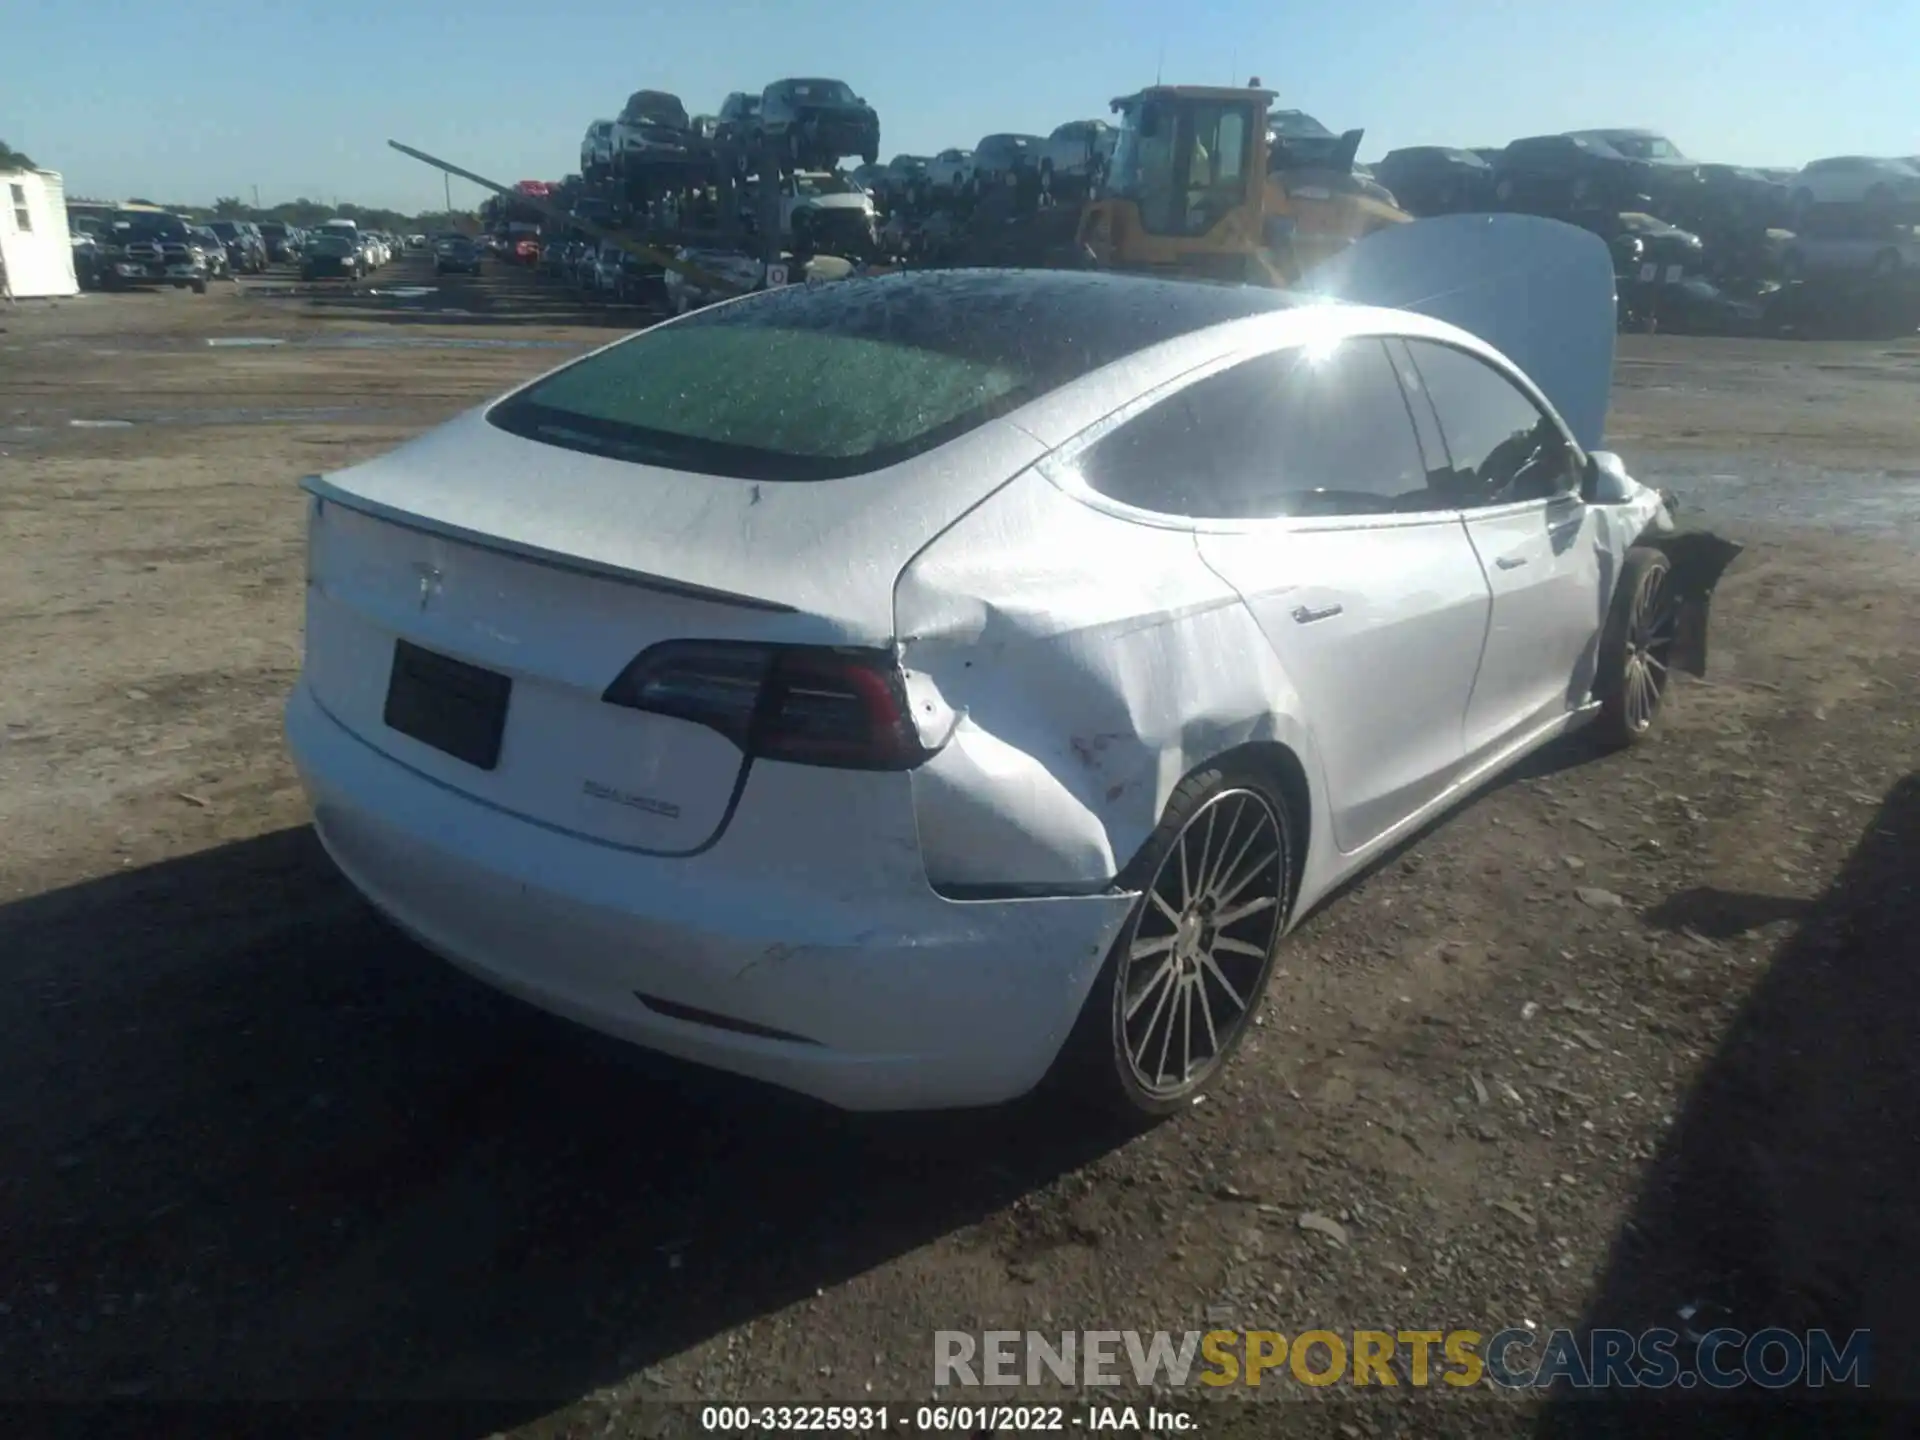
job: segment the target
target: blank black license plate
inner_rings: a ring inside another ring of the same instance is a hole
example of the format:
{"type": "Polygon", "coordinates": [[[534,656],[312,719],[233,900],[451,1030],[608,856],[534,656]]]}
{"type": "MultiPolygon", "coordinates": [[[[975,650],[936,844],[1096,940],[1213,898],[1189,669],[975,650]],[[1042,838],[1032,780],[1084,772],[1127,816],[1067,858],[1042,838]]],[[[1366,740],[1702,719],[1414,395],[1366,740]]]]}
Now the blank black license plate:
{"type": "Polygon", "coordinates": [[[397,640],[395,648],[383,719],[391,728],[485,771],[494,769],[498,764],[512,683],[509,677],[397,640]]]}

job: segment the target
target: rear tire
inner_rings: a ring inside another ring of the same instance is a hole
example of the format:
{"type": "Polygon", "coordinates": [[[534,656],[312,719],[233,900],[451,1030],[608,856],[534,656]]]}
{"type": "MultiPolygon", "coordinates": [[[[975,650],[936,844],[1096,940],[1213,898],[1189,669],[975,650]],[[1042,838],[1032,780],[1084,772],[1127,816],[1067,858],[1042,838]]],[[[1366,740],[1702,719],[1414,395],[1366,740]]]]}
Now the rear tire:
{"type": "Polygon", "coordinates": [[[1192,775],[1175,789],[1157,828],[1117,883],[1140,892],[1077,1021],[1058,1066],[1063,1080],[1081,1097],[1136,1124],[1159,1120],[1185,1109],[1224,1071],[1259,1011],[1292,904],[1293,820],[1286,802],[1265,772],[1239,757],[1192,775]]]}
{"type": "Polygon", "coordinates": [[[1603,704],[1595,729],[1598,740],[1610,748],[1624,748],[1643,742],[1655,727],[1670,678],[1671,654],[1678,623],[1667,554],[1649,546],[1634,546],[1626,554],[1598,651],[1595,687],[1603,704]]]}

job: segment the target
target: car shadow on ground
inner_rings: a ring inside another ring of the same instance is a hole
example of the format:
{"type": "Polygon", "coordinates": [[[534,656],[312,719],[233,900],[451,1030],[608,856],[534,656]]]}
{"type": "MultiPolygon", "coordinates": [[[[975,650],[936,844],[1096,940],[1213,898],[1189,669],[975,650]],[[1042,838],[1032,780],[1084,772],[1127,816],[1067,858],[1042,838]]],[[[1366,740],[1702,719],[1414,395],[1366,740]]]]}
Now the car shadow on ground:
{"type": "MultiPolygon", "coordinates": [[[[483,1434],[524,1421],[974,1222],[1120,1142],[1110,1130],[1069,1125],[1037,1103],[938,1116],[858,1117],[637,1052],[539,1014],[464,978],[389,930],[350,893],[304,826],[0,906],[0,1139],[12,1162],[0,1166],[0,1397],[7,1400],[418,1399],[467,1402],[446,1433],[483,1434]]],[[[918,1387],[927,1337],[903,1335],[893,1364],[918,1387]]],[[[424,1410],[400,1427],[421,1434],[424,1410]]]]}
{"type": "MultiPolygon", "coordinates": [[[[1646,917],[1655,924],[1720,941],[1787,921],[1794,926],[1694,1086],[1618,1238],[1585,1325],[1640,1331],[1653,1326],[1702,1334],[1714,1328],[1828,1330],[1841,1346],[1858,1329],[1871,1331],[1870,1413],[1854,1386],[1830,1384],[1817,1407],[1806,1389],[1777,1391],[1764,1411],[1753,1408],[1754,1386],[1703,1406],[1697,1393],[1671,1391],[1686,1413],[1675,1418],[1691,1434],[1913,1434],[1920,1423],[1920,1000],[1920,773],[1894,786],[1833,885],[1815,902],[1697,888],[1674,895],[1646,917]]],[[[1649,1407],[1569,1396],[1543,1413],[1540,1440],[1586,1440],[1651,1433],[1649,1407]]]]}

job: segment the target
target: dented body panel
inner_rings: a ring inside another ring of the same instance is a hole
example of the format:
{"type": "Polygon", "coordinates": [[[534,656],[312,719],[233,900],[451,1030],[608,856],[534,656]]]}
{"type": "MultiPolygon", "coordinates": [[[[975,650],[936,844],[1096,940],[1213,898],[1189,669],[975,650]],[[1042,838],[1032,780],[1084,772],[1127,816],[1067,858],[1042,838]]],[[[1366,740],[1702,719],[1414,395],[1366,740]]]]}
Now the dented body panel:
{"type": "Polygon", "coordinates": [[[956,525],[908,567],[896,592],[901,654],[917,709],[928,703],[957,717],[948,745],[912,776],[921,853],[936,891],[1038,886],[1073,892],[1107,887],[1157,824],[1169,792],[1191,770],[1236,745],[1273,740],[1311,755],[1288,680],[1239,595],[1202,558],[1189,531],[1130,523],[1078,503],[1036,471],[1028,471],[956,525]]]}

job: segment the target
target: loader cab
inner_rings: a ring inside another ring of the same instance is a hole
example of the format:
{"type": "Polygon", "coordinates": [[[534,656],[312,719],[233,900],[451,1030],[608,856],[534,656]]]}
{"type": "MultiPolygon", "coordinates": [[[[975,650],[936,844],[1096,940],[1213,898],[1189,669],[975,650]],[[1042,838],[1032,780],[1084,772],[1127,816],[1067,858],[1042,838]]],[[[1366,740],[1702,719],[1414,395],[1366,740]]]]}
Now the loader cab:
{"type": "Polygon", "coordinates": [[[1139,229],[1153,237],[1197,239],[1213,232],[1224,220],[1261,202],[1267,162],[1267,114],[1274,92],[1210,87],[1153,87],[1111,102],[1119,121],[1118,133],[1101,199],[1126,203],[1137,209],[1139,229]]]}

